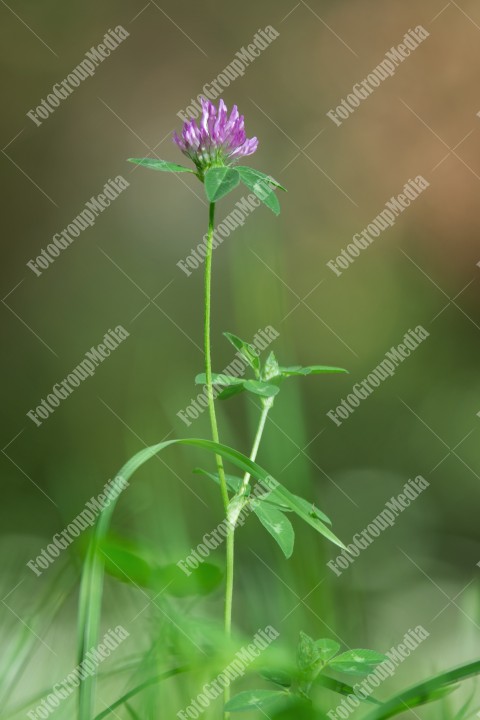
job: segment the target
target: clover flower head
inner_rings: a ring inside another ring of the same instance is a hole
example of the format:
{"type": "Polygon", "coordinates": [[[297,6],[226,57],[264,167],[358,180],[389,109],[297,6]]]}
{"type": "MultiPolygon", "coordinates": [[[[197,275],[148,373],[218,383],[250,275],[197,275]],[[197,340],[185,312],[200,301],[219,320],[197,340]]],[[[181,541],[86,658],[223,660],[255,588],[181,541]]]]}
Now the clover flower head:
{"type": "Polygon", "coordinates": [[[209,101],[202,98],[202,112],[199,124],[194,120],[185,122],[182,130],[181,137],[175,132],[173,136],[174,141],[184,154],[192,160],[202,174],[208,168],[218,166],[231,165],[240,158],[254,153],[259,145],[256,137],[247,139],[244,124],[244,116],[239,114],[237,106],[234,105],[229,117],[226,105],[223,100],[219,101],[218,109],[209,101]]]}

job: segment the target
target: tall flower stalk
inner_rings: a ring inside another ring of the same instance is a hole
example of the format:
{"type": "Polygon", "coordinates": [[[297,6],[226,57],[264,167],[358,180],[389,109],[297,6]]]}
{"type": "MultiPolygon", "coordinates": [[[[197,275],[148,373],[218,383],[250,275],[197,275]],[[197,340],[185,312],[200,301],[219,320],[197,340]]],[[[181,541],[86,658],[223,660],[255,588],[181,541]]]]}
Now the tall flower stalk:
{"type": "MultiPolygon", "coordinates": [[[[204,303],[204,342],[205,368],[208,404],[212,438],[215,442],[219,443],[219,434],[214,401],[212,375],[211,346],[211,291],[212,269],[213,242],[215,211],[215,203],[210,203],[209,212],[209,224],[207,236],[207,244],[205,262],[204,303]]],[[[221,494],[225,512],[227,512],[229,500],[228,492],[222,458],[219,454],[215,456],[220,484],[221,494]]]]}
{"type": "MultiPolygon", "coordinates": [[[[214,442],[219,443],[219,434],[214,401],[212,374],[211,345],[211,294],[213,243],[215,216],[215,203],[211,202],[209,206],[209,221],[205,262],[204,291],[204,347],[206,384],[209,414],[212,438],[214,442]]],[[[231,633],[233,597],[234,561],[234,526],[229,525],[226,541],[226,570],[224,616],[224,626],[226,638],[230,639],[231,633]]],[[[218,453],[215,457],[223,505],[226,517],[228,513],[229,497],[222,457],[218,453]]],[[[229,688],[227,686],[224,691],[224,704],[226,705],[230,698],[229,688]]]]}
{"type": "MultiPolygon", "coordinates": [[[[223,507],[227,522],[224,626],[226,640],[231,637],[233,596],[235,527],[242,512],[248,505],[278,543],[287,558],[293,552],[294,532],[290,522],[283,513],[288,508],[336,544],[344,547],[325,524],[331,522],[323,513],[283,488],[255,463],[269,412],[283,380],[288,377],[315,373],[344,372],[341,368],[318,366],[281,368],[272,352],[263,365],[253,346],[230,333],[225,333],[226,337],[243,356],[255,376],[252,380],[216,374],[212,371],[211,332],[212,266],[214,243],[216,203],[242,183],[262,203],[278,215],[281,207],[274,191],[284,188],[270,176],[250,167],[238,165],[239,160],[254,153],[258,146],[258,138],[247,138],[244,119],[234,105],[229,115],[225,103],[221,99],[217,108],[209,101],[203,99],[201,116],[198,123],[193,119],[185,122],[181,134],[174,133],[173,140],[183,153],[193,162],[195,169],[155,158],[134,158],[131,162],[159,171],[181,173],[193,173],[204,185],[209,205],[209,217],[205,251],[204,306],[204,339],[205,373],[195,379],[206,386],[212,440],[210,449],[214,451],[217,473],[214,477],[219,483],[223,507]],[[261,402],[262,408],[258,426],[249,458],[221,445],[215,408],[215,397],[229,397],[243,391],[253,393],[261,402]],[[250,481],[253,474],[274,495],[273,499],[264,497],[259,501],[250,496],[250,481]],[[226,477],[222,456],[226,455],[244,469],[243,478],[226,477]]],[[[225,687],[225,719],[228,715],[229,688],[225,687]]],[[[203,441],[194,440],[176,441],[195,444],[203,441]]]]}
{"type": "MultiPolygon", "coordinates": [[[[248,139],[245,132],[244,117],[239,114],[238,109],[235,105],[229,116],[224,101],[220,100],[218,110],[210,101],[202,100],[202,115],[198,126],[194,119],[185,123],[180,137],[176,132],[173,139],[184,154],[192,160],[196,167],[198,177],[204,181],[206,173],[213,168],[218,168],[218,175],[220,184],[233,171],[233,180],[237,180],[237,171],[230,170],[232,163],[241,157],[253,154],[258,146],[257,138],[248,139]]],[[[209,203],[209,221],[206,242],[204,298],[205,311],[204,334],[205,370],[208,405],[212,438],[214,442],[219,443],[219,434],[214,401],[211,352],[211,293],[213,240],[215,225],[215,200],[209,203]]],[[[228,523],[228,533],[226,541],[226,570],[224,620],[225,633],[227,638],[231,636],[234,567],[234,544],[235,522],[228,523]]],[[[216,463],[223,505],[227,518],[229,514],[229,499],[227,483],[221,455],[216,455],[216,463]]],[[[218,187],[213,196],[218,196],[218,187]]],[[[245,486],[249,482],[246,477],[245,486]]]]}

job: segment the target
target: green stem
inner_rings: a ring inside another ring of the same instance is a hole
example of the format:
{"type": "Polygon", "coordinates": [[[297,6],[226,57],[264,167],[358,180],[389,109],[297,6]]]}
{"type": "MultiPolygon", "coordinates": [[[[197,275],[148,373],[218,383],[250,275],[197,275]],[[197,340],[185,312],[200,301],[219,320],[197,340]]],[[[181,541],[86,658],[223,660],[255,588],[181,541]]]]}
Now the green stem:
{"type": "MultiPolygon", "coordinates": [[[[233,594],[234,564],[234,546],[235,530],[234,526],[228,525],[228,532],[226,540],[226,578],[225,601],[224,619],[225,625],[225,634],[229,639],[231,636],[232,614],[233,594]]],[[[224,705],[230,700],[230,688],[227,686],[224,690],[224,705]]],[[[229,712],[224,714],[225,720],[230,716],[229,712]]]]}
{"type": "MultiPolygon", "coordinates": [[[[227,561],[226,584],[225,609],[225,632],[229,638],[231,634],[232,601],[233,599],[233,580],[234,558],[234,549],[235,527],[229,525],[229,529],[226,540],[227,546],[227,561]]],[[[251,461],[255,461],[263,433],[268,413],[273,403],[270,399],[264,401],[261,417],[250,456],[251,461]]],[[[246,473],[242,483],[241,492],[246,490],[251,475],[246,473]]],[[[226,688],[224,692],[224,704],[226,704],[230,698],[230,689],[226,688]]],[[[225,720],[230,717],[230,713],[224,713],[225,720]]]]}
{"type": "MultiPolygon", "coordinates": [[[[263,401],[263,406],[254,442],[250,456],[250,460],[255,461],[263,434],[268,413],[273,404],[273,398],[269,398],[263,401]]],[[[247,488],[251,475],[247,472],[242,480],[241,493],[244,494],[247,488]]]]}
{"type": "MultiPolygon", "coordinates": [[[[235,526],[229,526],[229,531],[227,537],[227,567],[226,590],[225,617],[225,627],[227,635],[230,636],[231,632],[231,622],[233,591],[234,544],[235,530],[235,526]]],[[[273,404],[273,400],[269,398],[263,401],[263,407],[252,449],[250,459],[254,462],[256,458],[262,437],[268,413],[273,404]]],[[[241,487],[240,494],[244,493],[248,485],[251,475],[246,472],[241,487]]],[[[230,689],[226,688],[224,694],[224,703],[226,704],[230,698],[230,689]]],[[[226,720],[230,717],[230,713],[225,713],[224,718],[226,720]]]]}
{"type": "MultiPolygon", "coordinates": [[[[212,437],[214,442],[219,443],[219,436],[215,410],[213,391],[211,353],[211,284],[214,225],[215,215],[215,203],[210,203],[209,214],[209,224],[207,236],[207,251],[205,261],[205,319],[204,334],[205,368],[208,404],[212,437]]],[[[234,568],[234,546],[235,528],[232,524],[229,528],[226,540],[226,575],[224,621],[225,635],[228,640],[231,636],[233,592],[234,568]]],[[[263,401],[263,407],[256,435],[250,456],[251,461],[255,461],[265,426],[268,413],[274,401],[270,398],[263,401]]],[[[229,497],[223,462],[221,455],[215,455],[225,513],[228,514],[229,497]]],[[[242,490],[246,490],[251,476],[246,472],[242,484],[242,490]]],[[[224,690],[224,705],[230,700],[230,691],[228,687],[224,690]]],[[[224,713],[225,720],[229,717],[229,713],[224,713]]]]}
{"type": "MultiPolygon", "coordinates": [[[[215,207],[215,203],[210,203],[209,214],[209,224],[207,236],[207,252],[205,260],[205,294],[204,298],[205,308],[204,341],[205,363],[207,395],[212,438],[214,442],[219,442],[219,436],[214,403],[212,376],[211,351],[211,286],[212,264],[212,246],[214,229],[215,207]]],[[[221,456],[215,455],[220,484],[223,503],[225,512],[227,512],[229,500],[228,492],[223,463],[221,456]]]]}
{"type": "MultiPolygon", "coordinates": [[[[209,212],[209,224],[207,236],[207,252],[205,260],[205,315],[204,338],[206,385],[212,438],[214,442],[219,442],[219,436],[214,403],[212,376],[211,351],[211,287],[213,239],[215,214],[215,203],[210,203],[209,212]]],[[[229,528],[226,541],[226,575],[224,621],[225,636],[227,641],[231,636],[234,566],[234,527],[229,528]]],[[[216,455],[216,462],[225,514],[228,514],[229,497],[223,462],[220,455],[216,455]]],[[[224,691],[224,705],[230,700],[230,692],[227,686],[224,691]]],[[[225,713],[224,718],[228,718],[229,714],[225,713]]]]}

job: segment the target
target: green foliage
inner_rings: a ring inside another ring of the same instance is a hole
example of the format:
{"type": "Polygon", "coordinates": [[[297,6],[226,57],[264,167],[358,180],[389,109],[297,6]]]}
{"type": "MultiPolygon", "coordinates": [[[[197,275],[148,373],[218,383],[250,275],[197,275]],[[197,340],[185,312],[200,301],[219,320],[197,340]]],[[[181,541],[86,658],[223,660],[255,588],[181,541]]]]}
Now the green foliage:
{"type": "MultiPolygon", "coordinates": [[[[296,653],[296,669],[288,672],[277,668],[262,670],[262,676],[283,689],[275,691],[258,690],[240,693],[232,698],[226,708],[233,712],[247,711],[257,707],[279,709],[274,704],[275,699],[282,699],[290,704],[311,702],[311,695],[314,684],[328,689],[342,695],[353,694],[353,688],[348,684],[330,677],[325,672],[331,671],[342,674],[360,674],[360,666],[363,674],[370,672],[379,664],[387,659],[385,655],[369,650],[357,650],[345,652],[339,655],[340,645],[336,640],[325,638],[315,640],[305,633],[301,631],[296,653]],[[267,705],[262,705],[264,700],[267,705]]],[[[379,701],[374,698],[368,698],[364,701],[380,705],[379,701]]]]}
{"type": "Polygon", "coordinates": [[[195,174],[195,171],[179,164],[158,159],[148,158],[129,158],[127,161],[153,170],[166,172],[181,173],[186,172],[195,174]]]}
{"type": "MultiPolygon", "coordinates": [[[[261,397],[274,397],[281,390],[278,386],[270,384],[264,381],[249,379],[242,379],[231,376],[227,376],[223,374],[212,374],[212,383],[217,386],[221,386],[234,391],[229,393],[225,396],[224,391],[220,392],[218,398],[223,399],[239,392],[246,391],[261,397]]],[[[195,377],[195,384],[206,385],[206,375],[202,373],[195,377]]]]}
{"type": "Polygon", "coordinates": [[[440,673],[433,677],[397,694],[391,698],[375,711],[367,716],[366,720],[387,720],[404,712],[408,708],[415,708],[443,698],[458,687],[458,683],[472,677],[480,674],[480,659],[460,666],[454,669],[440,673]]]}
{"type": "Polygon", "coordinates": [[[236,168],[242,176],[249,176],[253,179],[254,177],[261,181],[266,183],[271,186],[279,189],[287,193],[286,188],[279,183],[273,178],[269,175],[267,175],[256,169],[246,166],[236,166],[236,168]]]}
{"type": "MultiPolygon", "coordinates": [[[[98,641],[105,567],[105,556],[100,550],[107,537],[113,513],[116,506],[116,498],[112,500],[100,513],[83,567],[79,607],[79,662],[83,661],[89,649],[96,645],[98,641]]],[[[306,513],[303,505],[289,491],[274,480],[264,469],[241,453],[227,446],[207,440],[194,438],[166,441],[141,450],[128,461],[119,471],[118,476],[128,481],[136,471],[147,461],[170,446],[177,445],[186,445],[205,449],[230,461],[244,472],[249,473],[269,489],[273,488],[281,501],[320,533],[342,548],[342,543],[323,523],[314,511],[306,513]]],[[[88,676],[80,683],[79,702],[79,720],[90,720],[94,711],[94,702],[95,676],[88,676]]]]}
{"type": "Polygon", "coordinates": [[[282,367],[279,368],[279,373],[282,377],[303,376],[313,374],[329,374],[348,373],[348,371],[342,368],[319,365],[312,365],[314,366],[300,367],[302,366],[282,367]]]}
{"type": "Polygon", "coordinates": [[[275,669],[264,668],[260,673],[262,677],[275,684],[282,687],[287,688],[291,687],[292,683],[292,677],[286,672],[281,670],[275,669]]]}
{"type": "MultiPolygon", "coordinates": [[[[222,373],[212,373],[212,383],[221,389],[217,396],[221,401],[246,391],[264,398],[274,398],[280,391],[281,382],[285,379],[297,376],[304,376],[316,374],[330,374],[347,373],[348,371],[342,368],[321,365],[284,367],[280,366],[273,351],[269,353],[263,365],[258,353],[254,346],[231,333],[225,332],[224,335],[237,351],[241,353],[254,373],[255,379],[242,378],[222,373]]],[[[206,373],[199,373],[195,379],[195,384],[206,385],[206,373]]]]}
{"type": "Polygon", "coordinates": [[[236,350],[240,351],[240,352],[254,371],[256,376],[259,377],[261,370],[261,365],[257,350],[253,345],[244,341],[233,334],[228,332],[223,333],[236,350]]]}
{"type": "Polygon", "coordinates": [[[285,188],[267,175],[259,171],[249,167],[243,166],[237,166],[237,170],[243,184],[259,198],[267,207],[273,211],[275,215],[279,215],[280,211],[280,205],[273,188],[278,188],[285,191],[285,188]]]}
{"type": "MultiPolygon", "coordinates": [[[[257,496],[255,492],[250,492],[250,496],[241,502],[242,508],[250,505],[260,522],[276,541],[287,559],[293,554],[295,536],[293,527],[290,521],[285,517],[285,513],[294,512],[299,516],[299,507],[303,512],[302,518],[311,517],[319,520],[323,528],[316,527],[323,534],[324,523],[331,524],[330,518],[306,500],[289,492],[285,487],[279,486],[275,480],[265,495],[257,496]]],[[[238,494],[242,485],[242,479],[231,475],[225,475],[229,489],[238,494]]],[[[210,473],[198,468],[194,472],[207,476],[219,484],[218,474],[210,473]]]]}
{"type": "Polygon", "coordinates": [[[99,550],[104,556],[106,573],[128,584],[158,592],[162,591],[169,595],[180,597],[203,595],[209,594],[219,586],[223,578],[223,572],[216,566],[206,562],[190,572],[188,576],[175,564],[161,565],[147,556],[154,554],[118,538],[106,537],[99,545],[99,550]]]}
{"type": "MultiPolygon", "coordinates": [[[[344,548],[343,543],[326,527],[325,523],[331,524],[330,519],[313,505],[306,500],[292,493],[275,479],[267,474],[261,479],[257,473],[257,478],[261,480],[263,487],[267,489],[268,493],[264,498],[261,497],[252,501],[252,509],[258,515],[257,508],[267,505],[278,511],[285,512],[293,512],[332,542],[340,547],[344,548]]],[[[294,540],[294,534],[290,535],[286,524],[282,524],[288,536],[277,533],[271,533],[282,549],[290,547],[290,542],[294,540]]],[[[237,482],[233,483],[230,475],[229,485],[238,492],[241,486],[241,480],[236,478],[237,482]]],[[[198,469],[196,471],[209,477],[219,484],[218,476],[198,469]]],[[[266,528],[265,523],[259,518],[266,528]]]]}
{"type": "Polygon", "coordinates": [[[259,501],[254,504],[254,511],[260,521],[265,528],[272,536],[278,544],[287,559],[290,558],[293,552],[295,537],[293,526],[288,518],[279,510],[265,502],[259,501]]]}
{"type": "Polygon", "coordinates": [[[244,389],[247,391],[265,398],[273,397],[279,393],[280,389],[278,386],[269,384],[265,382],[261,381],[253,380],[246,380],[243,385],[244,389]]]}
{"type": "Polygon", "coordinates": [[[377,665],[386,660],[386,656],[380,654],[372,650],[354,649],[341,654],[331,661],[330,668],[338,672],[354,675],[365,675],[373,671],[377,665]]]}
{"type": "Polygon", "coordinates": [[[176,675],[186,672],[190,668],[186,667],[179,667],[168,671],[164,672],[137,685],[112,703],[104,710],[95,716],[94,720],[103,720],[107,717],[112,715],[114,718],[116,715],[115,711],[124,705],[127,705],[128,701],[146,689],[176,675]]]}
{"type": "Polygon", "coordinates": [[[334,640],[326,639],[322,639],[315,641],[309,636],[301,631],[297,652],[297,662],[298,666],[302,672],[312,673],[315,670],[323,668],[338,652],[340,648],[340,644],[334,640]]]}
{"type": "Polygon", "coordinates": [[[204,177],[205,189],[208,200],[212,203],[216,202],[224,197],[237,187],[240,181],[240,175],[234,168],[228,167],[214,167],[207,170],[204,177]]]}

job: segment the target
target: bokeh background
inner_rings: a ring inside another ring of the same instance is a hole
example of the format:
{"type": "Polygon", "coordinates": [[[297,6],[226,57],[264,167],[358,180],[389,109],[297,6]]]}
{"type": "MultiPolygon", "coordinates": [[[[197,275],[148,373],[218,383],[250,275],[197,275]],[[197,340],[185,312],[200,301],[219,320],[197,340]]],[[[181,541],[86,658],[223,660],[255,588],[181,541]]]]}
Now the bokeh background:
{"type": "MultiPolygon", "coordinates": [[[[2,712],[5,717],[21,717],[26,703],[65,675],[75,663],[75,619],[82,540],[37,579],[24,564],[61,531],[134,451],[167,437],[209,436],[206,413],[188,428],[177,416],[196,393],[193,378],[202,368],[202,269],[188,277],[176,266],[204,236],[207,205],[197,179],[150,172],[127,164],[125,158],[152,155],[181,162],[170,133],[181,124],[177,116],[261,29],[270,24],[281,34],[222,95],[228,104],[237,103],[261,146],[249,164],[271,174],[288,187],[279,219],[262,206],[214,252],[213,349],[215,370],[221,371],[232,359],[232,348],[220,334],[226,329],[248,339],[269,324],[281,333],[273,347],[282,364],[332,364],[349,368],[350,376],[299,378],[287,383],[275,404],[258,460],[289,488],[311,499],[333,519],[335,532],[345,541],[364,528],[411,476],[424,475],[431,487],[338,579],[325,565],[337,553],[319,536],[296,522],[297,549],[289,562],[254,519],[238,532],[235,625],[248,635],[269,623],[281,630],[281,647],[294,648],[300,629],[315,637],[338,636],[347,647],[371,647],[385,652],[412,627],[422,624],[432,635],[382,689],[383,696],[429,674],[478,657],[480,612],[478,591],[479,533],[479,266],[480,97],[478,87],[480,8],[474,0],[368,1],[265,0],[261,3],[107,0],[101,3],[14,2],[0,4],[2,117],[0,170],[4,208],[0,220],[4,241],[1,268],[3,342],[2,500],[0,508],[2,575],[2,712]],[[410,330],[421,323],[431,336],[340,428],[325,416],[410,330]],[[131,335],[38,429],[26,416],[111,328],[121,323],[131,335]],[[111,178],[121,173],[131,185],[39,278],[26,266],[111,178]],[[420,173],[431,185],[339,278],[326,266],[405,184],[420,173]],[[421,23],[431,35],[339,128],[325,115],[397,45],[407,31],[421,23]],[[25,115],[119,23],[131,34],[39,128],[25,115]]],[[[160,562],[177,562],[217,524],[222,513],[217,488],[191,472],[194,466],[213,468],[210,456],[183,447],[145,465],[120,501],[114,531],[151,549],[160,562]]],[[[164,615],[139,589],[109,579],[104,599],[105,625],[130,623],[129,654],[144,652],[164,615]]],[[[248,454],[258,411],[252,399],[241,396],[218,406],[222,440],[248,454]]],[[[193,680],[186,693],[173,684],[161,701],[172,717],[199,688],[193,680]]],[[[128,688],[132,678],[123,675],[101,689],[106,704],[128,688]]],[[[220,617],[221,591],[200,602],[205,615],[220,617]]],[[[241,196],[240,189],[220,205],[224,216],[241,196]]],[[[437,708],[417,710],[415,717],[441,717],[437,708]]],[[[181,612],[196,614],[195,600],[181,612]]],[[[223,548],[212,559],[222,564],[223,548]]]]}

